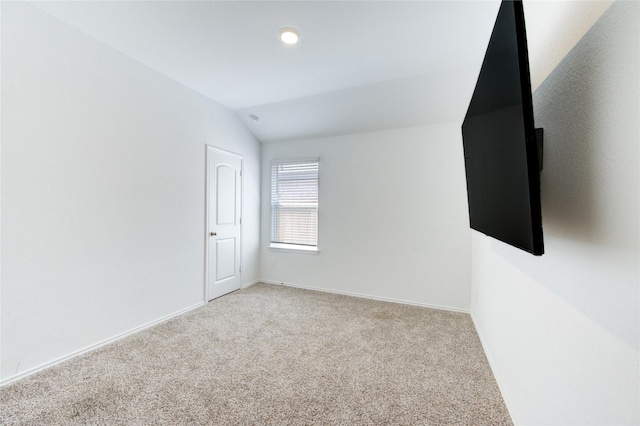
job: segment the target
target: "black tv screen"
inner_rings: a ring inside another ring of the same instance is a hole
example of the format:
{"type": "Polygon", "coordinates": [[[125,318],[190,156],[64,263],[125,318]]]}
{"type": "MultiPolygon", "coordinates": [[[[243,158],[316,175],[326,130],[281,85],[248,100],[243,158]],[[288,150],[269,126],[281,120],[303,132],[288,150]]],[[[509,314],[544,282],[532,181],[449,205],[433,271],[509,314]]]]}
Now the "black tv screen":
{"type": "Polygon", "coordinates": [[[462,126],[463,141],[470,221],[471,228],[535,255],[544,254],[540,196],[540,172],[534,120],[523,8],[521,1],[504,1],[500,7],[472,98],[462,126]]]}

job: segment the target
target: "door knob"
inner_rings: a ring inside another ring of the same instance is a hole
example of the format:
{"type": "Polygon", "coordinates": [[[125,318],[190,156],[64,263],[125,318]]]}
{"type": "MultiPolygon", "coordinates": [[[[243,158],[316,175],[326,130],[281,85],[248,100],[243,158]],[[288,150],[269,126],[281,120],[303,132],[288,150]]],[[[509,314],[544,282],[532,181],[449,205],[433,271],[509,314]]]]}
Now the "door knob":
{"type": "Polygon", "coordinates": [[[210,236],[215,236],[218,234],[215,232],[210,232],[210,236]]]}

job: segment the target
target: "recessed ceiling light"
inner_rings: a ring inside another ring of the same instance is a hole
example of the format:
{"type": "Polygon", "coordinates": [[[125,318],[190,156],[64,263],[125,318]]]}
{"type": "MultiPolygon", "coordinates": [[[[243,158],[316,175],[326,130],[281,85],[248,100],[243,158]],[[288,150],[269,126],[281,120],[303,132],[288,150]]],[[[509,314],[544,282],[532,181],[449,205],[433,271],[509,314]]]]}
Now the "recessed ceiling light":
{"type": "Polygon", "coordinates": [[[260,122],[260,118],[257,116],[253,114],[251,114],[250,116],[249,114],[249,118],[255,123],[259,123],[260,122]]]}
{"type": "Polygon", "coordinates": [[[279,32],[279,36],[282,41],[287,44],[294,44],[298,42],[300,38],[300,34],[299,31],[293,28],[288,27],[286,28],[282,28],[279,32]]]}

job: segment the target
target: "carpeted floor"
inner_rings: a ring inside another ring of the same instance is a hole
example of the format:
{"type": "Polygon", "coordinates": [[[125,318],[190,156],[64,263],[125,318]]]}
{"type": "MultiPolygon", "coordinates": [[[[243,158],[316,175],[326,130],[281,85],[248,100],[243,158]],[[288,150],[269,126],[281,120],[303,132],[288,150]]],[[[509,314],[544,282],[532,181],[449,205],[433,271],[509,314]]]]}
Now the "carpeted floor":
{"type": "Polygon", "coordinates": [[[29,377],[0,389],[0,424],[63,424],[178,425],[182,424],[233,425],[241,424],[262,425],[429,425],[452,424],[485,425],[512,424],[469,315],[264,284],[258,284],[218,299],[201,308],[29,377]]]}

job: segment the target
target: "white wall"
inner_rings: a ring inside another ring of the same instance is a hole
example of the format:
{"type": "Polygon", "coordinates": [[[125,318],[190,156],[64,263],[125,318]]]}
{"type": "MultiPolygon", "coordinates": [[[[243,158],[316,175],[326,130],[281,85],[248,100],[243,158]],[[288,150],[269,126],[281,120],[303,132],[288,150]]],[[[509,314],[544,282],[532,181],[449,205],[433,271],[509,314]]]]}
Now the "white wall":
{"type": "Polygon", "coordinates": [[[611,5],[613,0],[550,1],[549,1],[524,0],[523,4],[526,23],[526,29],[532,89],[535,91],[546,78],[585,34],[611,5]]]}
{"type": "Polygon", "coordinates": [[[542,175],[542,207],[546,254],[541,257],[532,256],[474,232],[472,243],[472,314],[501,389],[515,421],[524,424],[640,424],[639,340],[640,336],[639,261],[639,125],[639,39],[640,5],[636,2],[615,2],[533,94],[536,125],[545,129],[544,168],[542,175]]]}
{"type": "Polygon", "coordinates": [[[470,232],[468,228],[467,202],[460,126],[457,123],[262,145],[262,179],[261,278],[267,281],[402,301],[419,304],[465,310],[469,309],[470,275],[470,232]],[[319,188],[319,255],[276,252],[268,249],[270,228],[270,164],[272,159],[316,156],[320,157],[319,188]],[[273,259],[276,268],[270,267],[273,259]]]}
{"type": "Polygon", "coordinates": [[[205,143],[245,155],[244,174],[243,284],[251,283],[258,278],[259,228],[259,167],[260,145],[230,111],[83,34],[30,5],[22,3],[2,2],[2,173],[1,377],[3,381],[203,301],[205,225],[205,143]]]}

